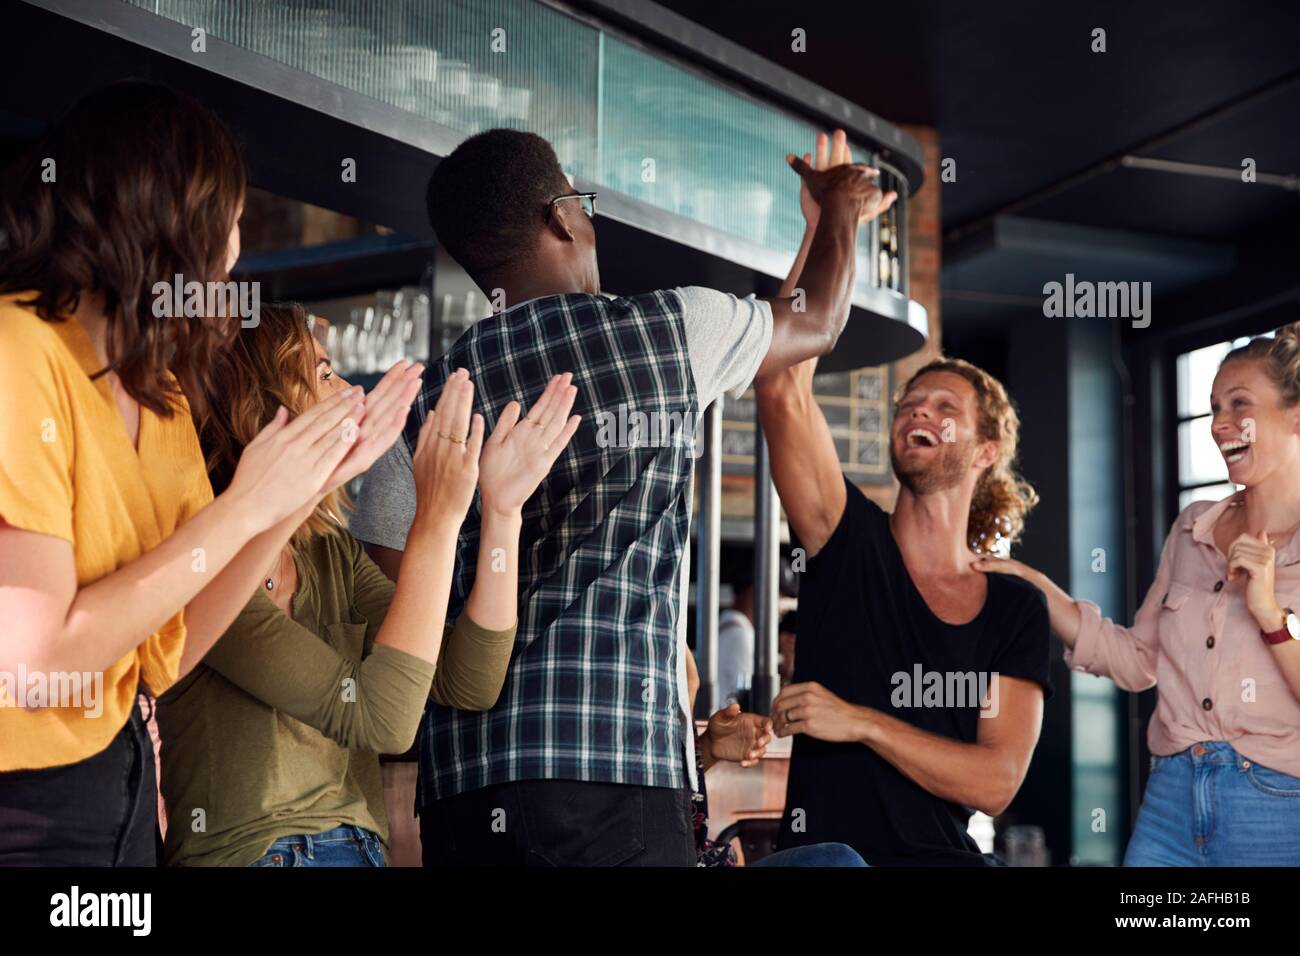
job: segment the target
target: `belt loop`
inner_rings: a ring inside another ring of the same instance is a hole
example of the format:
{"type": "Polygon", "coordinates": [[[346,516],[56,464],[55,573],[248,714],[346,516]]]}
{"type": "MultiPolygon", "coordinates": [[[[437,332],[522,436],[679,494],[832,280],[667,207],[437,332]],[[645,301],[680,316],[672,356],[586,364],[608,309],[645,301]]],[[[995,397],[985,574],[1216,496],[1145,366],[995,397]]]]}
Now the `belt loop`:
{"type": "Polygon", "coordinates": [[[304,835],[306,857],[310,860],[314,860],[314,845],[311,835],[304,835]]]}
{"type": "Polygon", "coordinates": [[[148,723],[154,717],[154,699],[148,694],[141,690],[137,690],[137,707],[141,700],[148,703],[149,706],[148,715],[143,718],[144,723],[148,723]]]}

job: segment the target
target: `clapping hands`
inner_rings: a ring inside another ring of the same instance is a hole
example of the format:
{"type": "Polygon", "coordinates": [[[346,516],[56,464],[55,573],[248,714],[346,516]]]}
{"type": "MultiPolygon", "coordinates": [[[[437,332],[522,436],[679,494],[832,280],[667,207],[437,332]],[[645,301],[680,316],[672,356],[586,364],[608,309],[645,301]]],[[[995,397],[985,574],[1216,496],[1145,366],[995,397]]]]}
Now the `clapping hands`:
{"type": "Polygon", "coordinates": [[[570,373],[553,376],[547,388],[524,417],[519,401],[507,403],[486,443],[483,439],[484,423],[482,415],[471,414],[475,389],[466,370],[460,368],[446,380],[436,406],[422,426],[413,460],[417,490],[417,517],[449,520],[459,526],[469,508],[477,481],[484,511],[517,518],[524,504],[547,474],[576,431],[581,417],[569,414],[578,393],[570,373]]]}
{"type": "Polygon", "coordinates": [[[570,415],[578,390],[572,383],[572,372],[552,377],[546,389],[525,416],[520,417],[522,409],[518,402],[512,400],[503,411],[484,449],[480,466],[480,487],[484,510],[506,515],[515,515],[540,484],[577,430],[581,416],[570,415]]]}

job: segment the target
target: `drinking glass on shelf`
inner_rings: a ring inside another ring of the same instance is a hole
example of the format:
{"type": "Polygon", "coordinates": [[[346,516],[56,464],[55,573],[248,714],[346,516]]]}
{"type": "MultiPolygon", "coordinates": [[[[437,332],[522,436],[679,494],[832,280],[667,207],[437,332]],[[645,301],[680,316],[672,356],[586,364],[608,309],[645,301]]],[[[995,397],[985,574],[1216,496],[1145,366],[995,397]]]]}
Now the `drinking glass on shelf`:
{"type": "Polygon", "coordinates": [[[440,299],[437,313],[438,331],[438,341],[436,347],[438,356],[444,355],[459,335],[459,331],[454,324],[453,311],[454,296],[450,293],[444,293],[440,299]]]}
{"type": "Polygon", "coordinates": [[[524,124],[528,122],[532,92],[527,88],[507,86],[501,91],[500,118],[504,121],[514,121],[524,124]]]}
{"type": "Polygon", "coordinates": [[[362,326],[357,338],[359,371],[366,373],[374,373],[378,368],[376,350],[378,339],[378,332],[375,307],[369,305],[364,311],[362,326]]]}
{"type": "Polygon", "coordinates": [[[407,287],[403,289],[404,321],[403,331],[404,345],[404,357],[417,361],[427,361],[429,357],[430,335],[430,297],[423,289],[416,287],[407,287]]]}
{"type": "MultiPolygon", "coordinates": [[[[773,193],[759,182],[745,184],[733,192],[729,208],[736,217],[736,225],[732,231],[754,242],[761,244],[766,242],[773,201],[773,193]]],[[[719,223],[724,229],[727,223],[719,223]]]]}
{"type": "Polygon", "coordinates": [[[471,290],[466,292],[464,303],[463,323],[462,327],[467,329],[481,319],[492,315],[492,309],[489,301],[484,297],[480,306],[480,296],[475,291],[471,290]]]}
{"type": "Polygon", "coordinates": [[[500,106],[501,92],[501,82],[491,75],[473,73],[470,77],[466,103],[471,119],[480,123],[494,121],[500,106]]]}
{"type": "Polygon", "coordinates": [[[696,188],[689,205],[690,213],[696,220],[709,226],[719,227],[721,205],[717,190],[707,187],[696,188]]]}
{"type": "Polygon", "coordinates": [[[332,367],[336,361],[337,332],[333,324],[326,319],[313,313],[309,315],[308,322],[309,331],[313,338],[324,348],[332,367]]]}
{"type": "Polygon", "coordinates": [[[436,81],[437,76],[438,56],[437,51],[427,47],[409,44],[396,46],[389,54],[395,65],[403,74],[406,82],[414,80],[436,81]]]}
{"type": "Polygon", "coordinates": [[[396,311],[400,306],[400,294],[382,291],[376,294],[376,318],[374,355],[376,368],[387,368],[400,357],[400,339],[396,344],[399,351],[397,357],[391,359],[394,349],[394,334],[397,328],[396,311]]]}
{"type": "Polygon", "coordinates": [[[382,345],[380,350],[381,356],[378,363],[380,368],[387,368],[407,356],[410,327],[410,321],[408,317],[409,306],[407,290],[400,289],[392,293],[381,293],[382,297],[392,305],[385,305],[381,330],[382,345]]]}
{"type": "Polygon", "coordinates": [[[447,98],[447,102],[451,103],[466,96],[469,90],[470,68],[468,63],[459,60],[451,59],[444,62],[437,78],[438,83],[447,98]]]}
{"type": "Polygon", "coordinates": [[[358,370],[356,359],[356,341],[358,330],[357,318],[358,310],[353,309],[351,316],[351,320],[342,330],[338,338],[338,362],[340,374],[345,376],[353,374],[358,370]]]}
{"type": "MultiPolygon", "coordinates": [[[[581,161],[587,157],[588,153],[584,146],[587,140],[588,134],[581,130],[573,127],[565,127],[553,138],[552,143],[561,168],[566,171],[570,171],[581,168],[581,161]]],[[[619,183],[615,183],[615,188],[621,191],[625,191],[619,183]]]]}

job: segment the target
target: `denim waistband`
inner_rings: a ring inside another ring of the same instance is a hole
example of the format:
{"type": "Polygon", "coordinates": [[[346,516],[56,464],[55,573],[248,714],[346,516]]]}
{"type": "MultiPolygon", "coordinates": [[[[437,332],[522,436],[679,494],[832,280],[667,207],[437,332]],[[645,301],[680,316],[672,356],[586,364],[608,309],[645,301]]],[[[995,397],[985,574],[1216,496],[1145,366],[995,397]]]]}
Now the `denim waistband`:
{"type": "Polygon", "coordinates": [[[1244,769],[1252,763],[1225,741],[1202,741],[1168,757],[1167,759],[1186,758],[1195,766],[1205,764],[1235,765],[1244,769]]]}
{"type": "Polygon", "coordinates": [[[304,848],[310,853],[312,846],[319,843],[331,843],[370,840],[378,840],[377,834],[364,828],[351,825],[344,825],[318,834],[306,835],[295,835],[280,837],[275,840],[272,846],[290,847],[298,846],[304,848]]]}

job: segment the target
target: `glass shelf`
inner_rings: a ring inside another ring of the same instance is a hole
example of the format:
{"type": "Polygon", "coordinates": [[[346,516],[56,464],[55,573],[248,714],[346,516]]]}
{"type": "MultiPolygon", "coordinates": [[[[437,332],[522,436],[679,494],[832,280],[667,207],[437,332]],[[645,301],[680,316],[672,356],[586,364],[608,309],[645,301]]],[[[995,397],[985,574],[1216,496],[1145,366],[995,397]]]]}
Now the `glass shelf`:
{"type": "MultiPolygon", "coordinates": [[[[120,0],[267,57],[464,135],[499,126],[532,130],[550,141],[568,175],[614,192],[646,205],[732,237],[737,260],[776,274],[797,250],[803,231],[796,179],[782,157],[812,150],[818,126],[729,83],[535,0],[120,0]]],[[[901,191],[890,223],[861,230],[856,303],[874,310],[872,293],[897,292],[905,303],[907,291],[906,184],[890,173],[884,186],[901,191]]],[[[854,158],[884,166],[870,150],[856,142],[854,158]]]]}

